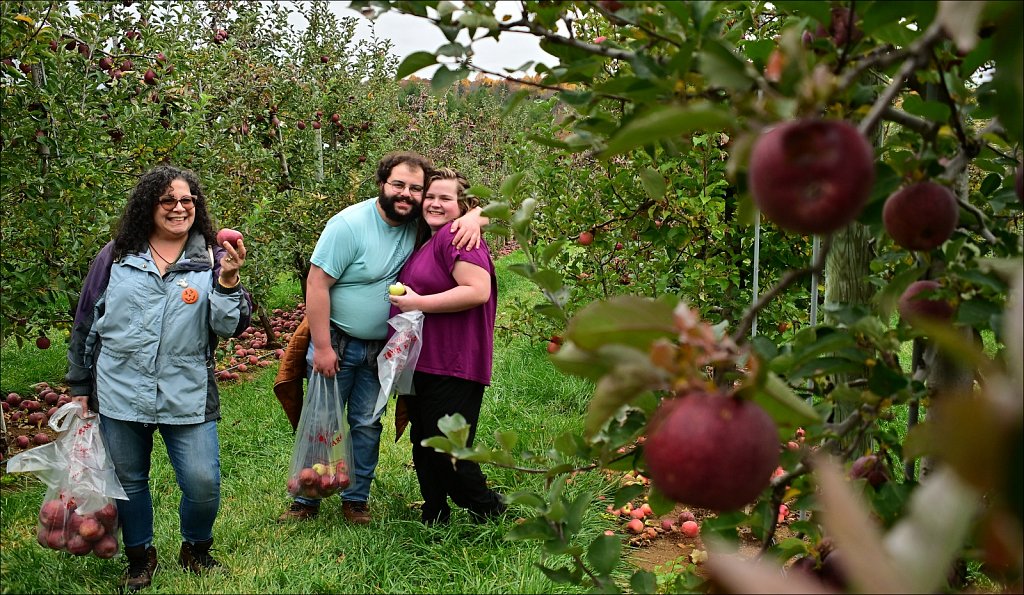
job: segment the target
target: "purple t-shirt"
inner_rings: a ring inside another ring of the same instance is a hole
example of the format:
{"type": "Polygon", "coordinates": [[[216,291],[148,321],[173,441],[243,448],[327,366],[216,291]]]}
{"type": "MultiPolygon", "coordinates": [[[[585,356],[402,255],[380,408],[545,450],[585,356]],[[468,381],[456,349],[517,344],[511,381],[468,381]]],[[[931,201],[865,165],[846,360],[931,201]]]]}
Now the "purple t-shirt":
{"type": "MultiPolygon", "coordinates": [[[[452,274],[456,261],[461,260],[481,267],[490,274],[491,282],[490,298],[485,304],[460,312],[425,314],[421,352],[416,367],[419,372],[457,377],[489,385],[492,371],[493,338],[497,300],[497,282],[488,248],[483,240],[475,250],[458,250],[452,245],[453,233],[447,223],[409,258],[398,277],[399,281],[411,288],[418,294],[427,295],[444,292],[458,285],[452,274]]],[[[391,307],[392,317],[400,312],[396,307],[391,307]]],[[[389,326],[389,335],[394,332],[389,326]]]]}

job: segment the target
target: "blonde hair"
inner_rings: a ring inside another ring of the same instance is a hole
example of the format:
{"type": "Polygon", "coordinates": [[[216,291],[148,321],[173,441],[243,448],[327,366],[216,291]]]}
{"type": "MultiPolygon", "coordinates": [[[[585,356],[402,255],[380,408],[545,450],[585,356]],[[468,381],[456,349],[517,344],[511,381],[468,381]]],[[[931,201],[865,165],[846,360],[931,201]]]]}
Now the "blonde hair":
{"type": "Polygon", "coordinates": [[[440,168],[430,171],[424,193],[434,181],[441,180],[456,180],[457,199],[460,215],[464,215],[471,209],[479,205],[479,200],[475,197],[467,196],[466,191],[469,187],[469,183],[465,176],[456,170],[451,168],[440,168]]]}

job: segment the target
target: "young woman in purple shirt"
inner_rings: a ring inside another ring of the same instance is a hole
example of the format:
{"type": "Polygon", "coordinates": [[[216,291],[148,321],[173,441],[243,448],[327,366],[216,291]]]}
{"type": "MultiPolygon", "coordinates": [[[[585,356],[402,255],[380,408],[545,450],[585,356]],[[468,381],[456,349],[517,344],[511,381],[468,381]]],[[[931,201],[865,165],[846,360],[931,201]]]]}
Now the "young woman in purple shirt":
{"type": "Polygon", "coordinates": [[[421,218],[429,229],[429,237],[410,257],[398,278],[406,287],[406,295],[391,296],[392,312],[418,310],[424,313],[422,345],[414,376],[415,395],[403,397],[407,406],[414,463],[423,499],[422,520],[427,524],[448,522],[451,512],[448,497],[457,505],[466,508],[474,520],[483,521],[504,511],[505,506],[499,494],[488,487],[478,464],[471,461],[458,461],[454,469],[448,456],[421,445],[422,439],[442,435],[437,424],[442,416],[460,413],[470,425],[469,446],[473,443],[485,387],[490,383],[492,368],[493,336],[497,303],[497,282],[488,247],[483,241],[473,250],[454,248],[450,222],[476,206],[476,201],[466,196],[467,180],[455,170],[443,168],[430,174],[423,196],[421,218]]]}

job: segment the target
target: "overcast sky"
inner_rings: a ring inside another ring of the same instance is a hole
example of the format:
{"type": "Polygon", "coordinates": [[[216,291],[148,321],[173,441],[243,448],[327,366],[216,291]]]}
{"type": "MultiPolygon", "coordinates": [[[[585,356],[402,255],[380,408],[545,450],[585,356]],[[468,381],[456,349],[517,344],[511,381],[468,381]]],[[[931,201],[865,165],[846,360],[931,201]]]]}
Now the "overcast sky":
{"type": "MultiPolygon", "coordinates": [[[[367,39],[375,33],[378,38],[388,39],[394,44],[393,51],[399,58],[399,62],[410,54],[419,51],[433,51],[448,42],[443,34],[429,22],[423,19],[390,11],[371,21],[348,7],[350,3],[346,0],[329,2],[332,10],[341,17],[358,17],[358,35],[367,39]]],[[[490,71],[504,73],[506,68],[517,68],[530,60],[552,66],[558,63],[557,59],[541,50],[537,39],[531,35],[512,33],[502,33],[500,43],[491,38],[473,44],[475,65],[490,71]]],[[[507,12],[518,18],[518,2],[511,0],[499,0],[497,11],[499,15],[507,12]]],[[[431,67],[415,74],[421,77],[429,77],[437,67],[431,67]]],[[[469,37],[459,39],[464,43],[469,37]]]]}

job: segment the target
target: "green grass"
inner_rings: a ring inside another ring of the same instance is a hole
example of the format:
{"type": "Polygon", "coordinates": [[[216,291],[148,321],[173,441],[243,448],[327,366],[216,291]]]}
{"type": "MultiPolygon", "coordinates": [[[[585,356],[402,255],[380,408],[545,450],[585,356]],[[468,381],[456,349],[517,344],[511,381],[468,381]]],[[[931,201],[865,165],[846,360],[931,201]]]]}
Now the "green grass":
{"type": "MultiPolygon", "coordinates": [[[[275,367],[248,376],[246,382],[221,386],[222,418],[219,427],[222,473],[222,503],[214,530],[216,556],[227,570],[197,577],[182,572],[176,562],[180,542],[177,507],[180,494],[159,437],[154,452],[151,480],[155,517],[155,543],[161,564],[149,593],[227,593],[298,592],[405,593],[415,592],[514,593],[582,592],[578,587],[553,584],[533,565],[541,556],[538,543],[505,540],[516,518],[528,513],[514,506],[503,519],[476,526],[465,512],[457,509],[448,527],[424,528],[412,504],[420,499],[407,434],[396,444],[392,417],[385,417],[380,461],[370,497],[375,521],[368,527],[354,527],[343,520],[338,497],[326,500],[316,520],[295,524],[277,524],[276,518],[290,502],[284,488],[293,440],[291,429],[272,391],[275,367]]],[[[543,347],[526,339],[503,338],[496,340],[493,385],[486,391],[477,443],[494,446],[494,431],[518,431],[521,447],[544,452],[559,433],[579,429],[592,386],[555,372],[543,347]]],[[[124,559],[77,558],[40,547],[35,540],[36,518],[46,487],[31,475],[5,473],[0,484],[0,585],[3,593],[114,593],[124,570],[124,559]]],[[[66,369],[66,344],[56,337],[49,351],[5,345],[2,364],[3,390],[23,390],[37,381],[60,382],[66,369]]],[[[500,491],[544,491],[543,477],[485,465],[487,479],[500,491]]],[[[505,258],[499,264],[502,298],[530,299],[531,284],[505,271],[505,258]]],[[[600,473],[579,475],[567,490],[570,495],[581,489],[609,493],[613,489],[600,473]]],[[[592,536],[609,527],[597,502],[585,519],[585,534],[592,536]]],[[[296,294],[285,290],[267,302],[268,308],[287,307],[296,294]]]]}

